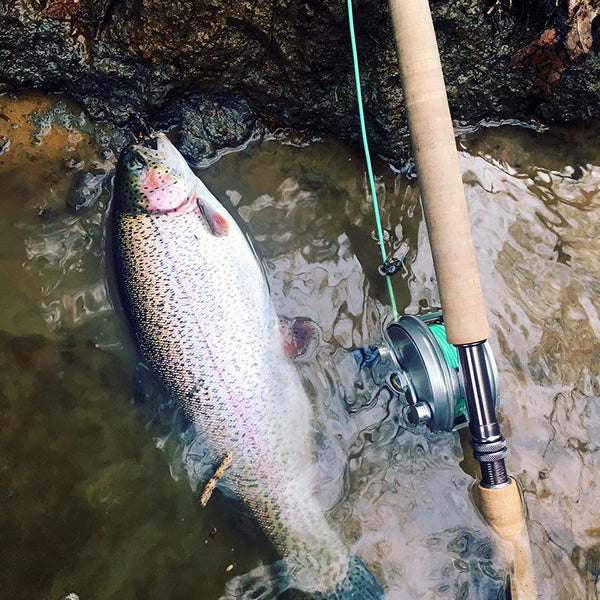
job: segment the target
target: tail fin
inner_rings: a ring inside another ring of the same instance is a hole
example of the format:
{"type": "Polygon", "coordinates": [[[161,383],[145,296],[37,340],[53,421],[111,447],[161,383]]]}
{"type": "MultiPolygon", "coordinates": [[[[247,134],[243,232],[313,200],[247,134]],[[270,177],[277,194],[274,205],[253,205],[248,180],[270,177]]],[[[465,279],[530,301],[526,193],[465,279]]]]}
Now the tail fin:
{"type": "Polygon", "coordinates": [[[355,556],[351,556],[346,577],[332,590],[328,592],[311,592],[303,590],[290,576],[286,560],[280,560],[268,566],[260,565],[248,573],[234,577],[226,584],[225,593],[219,600],[385,600],[384,592],[374,577],[360,559],[355,556]]]}
{"type": "Polygon", "coordinates": [[[323,594],[322,599],[325,600],[385,600],[385,595],[383,590],[372,574],[358,557],[352,556],[349,564],[348,571],[345,578],[341,583],[337,585],[333,593],[323,594]]]}

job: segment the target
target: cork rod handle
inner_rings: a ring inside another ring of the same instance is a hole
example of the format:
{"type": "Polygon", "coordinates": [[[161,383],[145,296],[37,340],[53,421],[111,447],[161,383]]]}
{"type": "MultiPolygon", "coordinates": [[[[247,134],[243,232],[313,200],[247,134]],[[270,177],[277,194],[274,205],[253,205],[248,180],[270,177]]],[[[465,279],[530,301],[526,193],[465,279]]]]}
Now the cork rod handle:
{"type": "Polygon", "coordinates": [[[529,540],[523,512],[523,505],[518,486],[515,480],[511,478],[508,487],[487,489],[480,485],[478,487],[484,517],[494,532],[507,542],[512,552],[512,572],[511,587],[512,597],[519,600],[533,600],[537,597],[537,593],[531,555],[529,540]]]}
{"type": "Polygon", "coordinates": [[[406,106],[426,223],[434,261],[448,341],[456,346],[486,340],[489,336],[489,329],[472,240],[453,128],[447,100],[446,91],[428,0],[390,0],[406,106]]]}

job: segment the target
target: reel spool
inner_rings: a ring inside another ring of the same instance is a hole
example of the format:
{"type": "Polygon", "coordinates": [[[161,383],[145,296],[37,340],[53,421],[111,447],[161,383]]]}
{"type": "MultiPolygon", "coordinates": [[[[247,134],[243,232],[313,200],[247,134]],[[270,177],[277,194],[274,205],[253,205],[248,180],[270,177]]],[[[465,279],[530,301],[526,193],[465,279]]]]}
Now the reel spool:
{"type": "MultiPolygon", "coordinates": [[[[464,379],[460,371],[457,350],[447,341],[441,312],[417,317],[406,315],[388,327],[386,334],[390,357],[397,368],[388,376],[388,383],[395,393],[404,394],[408,402],[407,415],[408,421],[414,425],[424,424],[433,432],[450,431],[466,426],[469,420],[466,399],[464,379]]],[[[499,379],[496,365],[489,343],[483,345],[485,362],[490,375],[496,408],[499,401],[499,379]]],[[[380,348],[380,355],[388,354],[384,349],[380,348]]]]}

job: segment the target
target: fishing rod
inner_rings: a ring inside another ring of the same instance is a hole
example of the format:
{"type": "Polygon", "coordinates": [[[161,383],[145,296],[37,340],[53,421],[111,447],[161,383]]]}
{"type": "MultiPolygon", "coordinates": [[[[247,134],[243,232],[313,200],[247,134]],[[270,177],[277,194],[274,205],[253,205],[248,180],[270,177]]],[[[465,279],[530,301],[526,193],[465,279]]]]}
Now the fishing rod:
{"type": "Polygon", "coordinates": [[[474,456],[481,466],[482,479],[478,487],[484,517],[500,537],[512,543],[514,551],[514,567],[511,583],[513,599],[530,600],[537,596],[521,495],[516,480],[508,476],[505,464],[507,445],[496,416],[497,378],[486,342],[490,333],[470,229],[468,213],[440,58],[428,0],[390,0],[406,109],[426,224],[432,252],[440,296],[447,341],[456,348],[465,391],[466,406],[474,456]]]}
{"type": "MultiPolygon", "coordinates": [[[[378,371],[387,371],[390,388],[408,400],[408,420],[415,425],[424,424],[433,431],[452,431],[468,424],[472,440],[473,455],[481,467],[481,478],[477,490],[483,515],[493,531],[513,547],[511,593],[513,600],[533,600],[537,594],[521,494],[516,480],[508,475],[505,462],[508,451],[496,414],[499,395],[499,380],[495,362],[488,340],[490,333],[470,229],[469,219],[439,53],[428,0],[389,0],[397,46],[406,109],[423,208],[441,300],[442,312],[420,317],[404,316],[394,322],[386,331],[387,347],[363,349],[359,359],[367,366],[377,364],[378,371]]],[[[356,73],[358,73],[352,21],[352,6],[349,0],[348,5],[356,73]]]]}

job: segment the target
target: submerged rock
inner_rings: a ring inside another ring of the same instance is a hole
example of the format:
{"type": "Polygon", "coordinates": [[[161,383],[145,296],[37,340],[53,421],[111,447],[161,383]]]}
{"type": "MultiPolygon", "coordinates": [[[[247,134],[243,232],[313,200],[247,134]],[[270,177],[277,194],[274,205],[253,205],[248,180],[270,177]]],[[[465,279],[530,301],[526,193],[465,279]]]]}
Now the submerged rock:
{"type": "MultiPolygon", "coordinates": [[[[70,94],[94,117],[138,130],[141,119],[151,127],[182,125],[183,149],[194,159],[214,152],[217,148],[240,144],[262,123],[270,129],[289,127],[331,133],[348,140],[358,140],[359,131],[345,3],[339,1],[251,3],[241,0],[179,0],[78,0],[1,0],[0,9],[0,87],[5,91],[31,87],[70,94]]],[[[531,95],[536,65],[508,69],[511,59],[557,19],[566,18],[579,0],[561,0],[565,10],[551,12],[556,2],[503,2],[499,0],[431,1],[454,119],[474,124],[483,119],[539,119],[550,122],[588,119],[600,115],[600,62],[590,45],[587,61],[565,65],[550,101],[531,95]]],[[[387,3],[370,0],[355,1],[355,17],[369,134],[375,151],[395,160],[405,159],[409,149],[399,74],[387,3]]]]}

